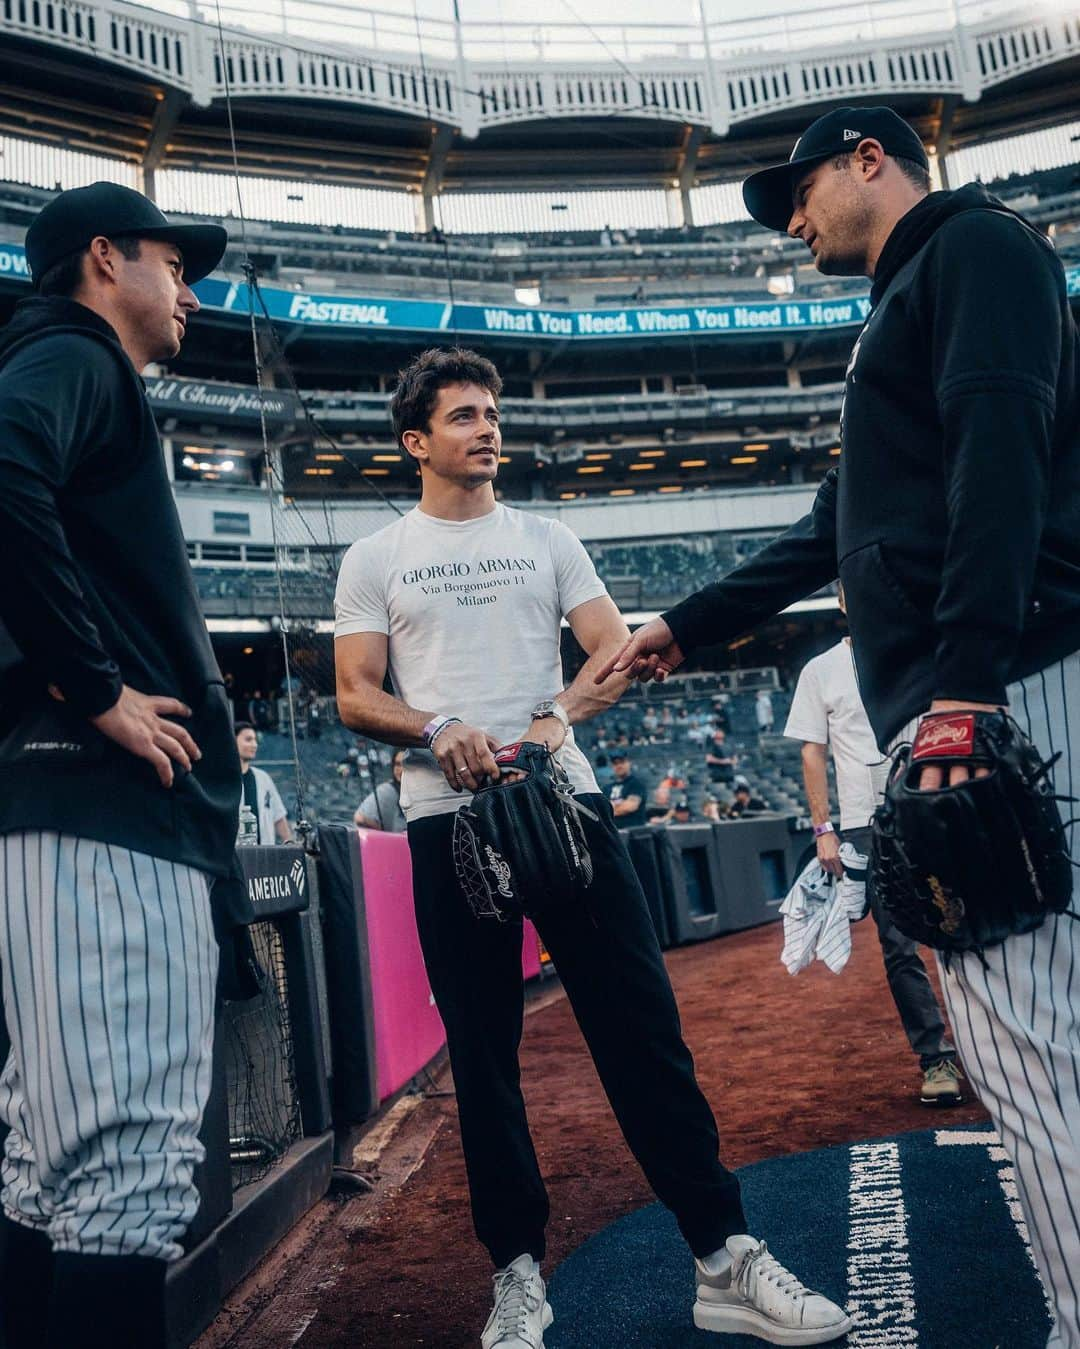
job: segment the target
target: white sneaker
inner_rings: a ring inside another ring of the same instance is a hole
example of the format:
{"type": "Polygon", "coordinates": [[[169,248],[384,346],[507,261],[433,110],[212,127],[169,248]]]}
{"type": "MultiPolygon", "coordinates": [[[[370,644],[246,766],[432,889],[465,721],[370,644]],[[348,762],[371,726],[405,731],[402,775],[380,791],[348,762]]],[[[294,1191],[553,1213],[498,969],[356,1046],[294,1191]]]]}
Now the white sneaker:
{"type": "Polygon", "coordinates": [[[544,1283],[537,1264],[531,1255],[524,1254],[494,1275],[494,1307],[482,1333],[481,1349],[543,1349],[543,1332],[553,1323],[553,1311],[546,1299],[544,1283]]]}
{"type": "Polygon", "coordinates": [[[697,1296],[694,1308],[694,1325],[700,1329],[720,1333],[753,1335],[772,1344],[801,1346],[822,1344],[838,1338],[849,1330],[853,1322],[840,1306],[807,1288],[769,1253],[765,1244],[747,1235],[730,1236],[725,1246],[732,1260],[731,1269],[719,1274],[711,1273],[702,1260],[696,1260],[697,1296]]]}

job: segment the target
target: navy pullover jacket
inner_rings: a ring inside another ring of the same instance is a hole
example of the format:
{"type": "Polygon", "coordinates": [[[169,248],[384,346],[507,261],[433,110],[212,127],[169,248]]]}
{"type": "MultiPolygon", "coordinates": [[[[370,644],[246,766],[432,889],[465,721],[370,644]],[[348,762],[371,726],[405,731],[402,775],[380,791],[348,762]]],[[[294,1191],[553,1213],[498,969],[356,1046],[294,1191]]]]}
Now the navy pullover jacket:
{"type": "Polygon", "coordinates": [[[1077,332],[1067,299],[1063,268],[1052,247],[1036,230],[976,185],[926,196],[896,224],[878,261],[871,294],[872,310],[848,361],[843,409],[841,462],[824,479],[810,513],[744,565],[664,614],[683,651],[731,639],[838,577],[843,582],[861,694],[881,748],[936,698],[1004,704],[1007,686],[1080,648],[1080,407],[1077,332]]]}

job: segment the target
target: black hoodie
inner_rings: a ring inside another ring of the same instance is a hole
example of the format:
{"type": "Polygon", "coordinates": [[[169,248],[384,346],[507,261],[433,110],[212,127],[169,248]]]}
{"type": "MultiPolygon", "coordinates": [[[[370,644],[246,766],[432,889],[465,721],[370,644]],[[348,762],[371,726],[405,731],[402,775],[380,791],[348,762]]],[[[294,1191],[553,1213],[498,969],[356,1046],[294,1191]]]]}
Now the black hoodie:
{"type": "Polygon", "coordinates": [[[34,297],[20,302],[0,339],[0,619],[14,641],[0,689],[0,832],[27,829],[60,830],[187,864],[219,877],[232,873],[241,776],[227,698],[204,622],[156,429],[142,382],[109,324],[74,301],[34,297]],[[189,775],[177,765],[173,788],[163,788],[153,767],[100,734],[88,720],[115,704],[122,685],[183,700],[194,714],[184,721],[203,754],[189,775]]]}
{"type": "Polygon", "coordinates": [[[810,514],[734,573],[696,593],[664,615],[683,650],[729,639],[840,576],[843,583],[862,697],[879,743],[883,747],[935,698],[1004,704],[1007,685],[1080,648],[1080,356],[1061,263],[1044,237],[976,184],[956,191],[929,194],[897,223],[880,256],[871,293],[873,307],[849,360],[842,416],[842,463],[825,477],[810,514]]]}

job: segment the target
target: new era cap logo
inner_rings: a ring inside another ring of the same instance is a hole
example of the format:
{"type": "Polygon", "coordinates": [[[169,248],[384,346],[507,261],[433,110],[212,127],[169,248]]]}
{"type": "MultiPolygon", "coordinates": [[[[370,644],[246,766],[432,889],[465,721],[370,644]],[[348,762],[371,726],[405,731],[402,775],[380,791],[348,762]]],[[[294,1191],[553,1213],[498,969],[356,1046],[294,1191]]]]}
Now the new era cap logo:
{"type": "Polygon", "coordinates": [[[860,139],[861,137],[861,132],[848,129],[844,129],[842,138],[844,142],[860,139]]]}

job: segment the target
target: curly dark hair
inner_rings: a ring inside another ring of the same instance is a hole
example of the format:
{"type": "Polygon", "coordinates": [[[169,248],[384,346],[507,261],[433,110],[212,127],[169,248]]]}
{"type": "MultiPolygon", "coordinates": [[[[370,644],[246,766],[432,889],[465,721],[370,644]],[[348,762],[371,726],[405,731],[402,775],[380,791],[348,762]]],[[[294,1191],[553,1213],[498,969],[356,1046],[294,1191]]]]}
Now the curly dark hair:
{"type": "Polygon", "coordinates": [[[389,405],[395,434],[399,445],[404,432],[411,430],[430,431],[430,418],[441,389],[452,384],[476,384],[491,393],[497,404],[502,388],[502,379],[493,363],[472,350],[456,347],[452,348],[431,348],[421,353],[400,372],[397,386],[389,405]]]}

